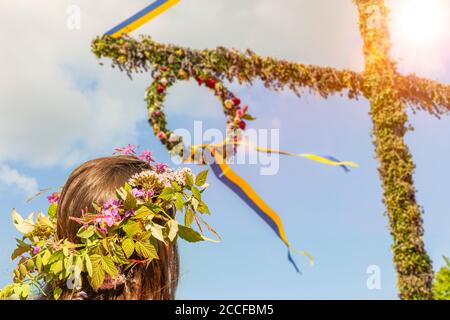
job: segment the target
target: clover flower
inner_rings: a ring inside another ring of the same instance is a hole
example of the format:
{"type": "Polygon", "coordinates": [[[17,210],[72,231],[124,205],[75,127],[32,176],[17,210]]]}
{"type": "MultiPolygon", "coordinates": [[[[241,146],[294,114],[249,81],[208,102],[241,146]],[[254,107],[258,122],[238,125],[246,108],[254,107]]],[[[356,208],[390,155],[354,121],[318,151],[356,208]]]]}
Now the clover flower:
{"type": "Polygon", "coordinates": [[[60,197],[60,193],[59,192],[55,192],[53,193],[49,196],[47,196],[47,199],[50,204],[53,203],[59,202],[58,201],[60,197]]]}
{"type": "Polygon", "coordinates": [[[143,150],[141,154],[138,158],[139,159],[143,161],[145,161],[149,163],[154,162],[153,156],[151,151],[149,150],[143,150]]]}
{"type": "Polygon", "coordinates": [[[117,154],[128,156],[135,156],[136,154],[135,148],[139,148],[139,144],[138,146],[134,146],[133,144],[128,144],[127,146],[120,148],[115,148],[116,152],[113,153],[114,155],[117,154]]]}
{"type": "Polygon", "coordinates": [[[157,173],[164,173],[168,167],[168,165],[163,163],[157,163],[155,167],[157,173]]]}
{"type": "Polygon", "coordinates": [[[127,218],[131,216],[134,216],[136,214],[135,211],[130,209],[131,210],[127,210],[124,214],[124,217],[127,218]]]}
{"type": "Polygon", "coordinates": [[[146,192],[144,190],[136,188],[133,188],[131,192],[133,196],[133,197],[138,198],[143,198],[146,194],[146,192]]]}
{"type": "Polygon", "coordinates": [[[105,202],[101,211],[95,220],[95,222],[101,225],[104,223],[109,227],[122,220],[122,218],[119,213],[119,209],[121,205],[119,201],[117,199],[111,198],[113,199],[110,199],[105,202]]]}
{"type": "Polygon", "coordinates": [[[33,252],[32,250],[33,255],[37,255],[41,250],[41,247],[39,246],[33,246],[33,252]]]}

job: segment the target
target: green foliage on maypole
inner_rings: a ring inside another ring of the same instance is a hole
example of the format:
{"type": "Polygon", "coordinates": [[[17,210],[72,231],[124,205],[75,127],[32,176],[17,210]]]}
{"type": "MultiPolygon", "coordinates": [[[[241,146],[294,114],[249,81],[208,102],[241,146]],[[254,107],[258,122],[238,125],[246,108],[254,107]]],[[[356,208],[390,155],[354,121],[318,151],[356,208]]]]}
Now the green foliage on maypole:
{"type": "Polygon", "coordinates": [[[431,261],[425,249],[423,239],[422,210],[416,201],[413,173],[415,168],[410,152],[404,140],[404,136],[410,128],[404,105],[399,97],[399,93],[395,85],[397,76],[396,66],[389,56],[391,46],[387,19],[389,11],[382,0],[356,0],[360,16],[360,28],[364,41],[364,52],[366,59],[364,90],[371,103],[371,115],[373,123],[373,140],[379,165],[379,170],[384,190],[384,203],[387,209],[391,232],[394,242],[392,246],[394,263],[397,269],[399,294],[402,299],[433,299],[432,284],[433,274],[431,261]]]}
{"type": "Polygon", "coordinates": [[[446,264],[436,273],[433,287],[434,293],[434,298],[437,300],[450,300],[450,259],[446,257],[444,257],[446,264]]]}

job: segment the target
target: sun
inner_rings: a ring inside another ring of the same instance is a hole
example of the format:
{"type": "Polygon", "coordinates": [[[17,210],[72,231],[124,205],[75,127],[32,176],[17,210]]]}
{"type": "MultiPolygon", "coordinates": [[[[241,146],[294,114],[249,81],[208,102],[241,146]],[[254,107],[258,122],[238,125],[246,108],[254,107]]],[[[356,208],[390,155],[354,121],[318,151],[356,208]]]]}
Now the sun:
{"type": "Polygon", "coordinates": [[[398,37],[414,46],[419,46],[430,45],[437,42],[443,35],[446,30],[446,21],[448,18],[448,1],[444,0],[397,0],[392,3],[392,25],[393,31],[398,37]]]}

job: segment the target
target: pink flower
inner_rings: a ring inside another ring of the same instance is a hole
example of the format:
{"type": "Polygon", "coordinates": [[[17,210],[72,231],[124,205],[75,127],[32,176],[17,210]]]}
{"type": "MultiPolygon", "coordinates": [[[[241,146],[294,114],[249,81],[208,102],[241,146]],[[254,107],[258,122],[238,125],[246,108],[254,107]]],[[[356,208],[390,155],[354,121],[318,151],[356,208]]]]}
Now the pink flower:
{"type": "Polygon", "coordinates": [[[36,255],[41,251],[41,247],[39,246],[34,246],[33,249],[33,255],[36,255]]]}
{"type": "Polygon", "coordinates": [[[96,219],[96,222],[100,224],[103,222],[109,227],[113,226],[116,221],[116,220],[113,215],[109,213],[109,214],[105,212],[104,214],[96,219]]]}
{"type": "Polygon", "coordinates": [[[168,167],[169,166],[163,163],[157,163],[155,167],[157,173],[164,173],[168,167]]]}
{"type": "Polygon", "coordinates": [[[114,198],[111,198],[104,203],[103,207],[106,209],[112,208],[114,209],[118,209],[121,205],[120,201],[114,198]]]}
{"type": "Polygon", "coordinates": [[[102,210],[98,217],[94,221],[100,225],[104,223],[109,227],[111,227],[116,222],[118,222],[122,220],[122,218],[119,213],[120,202],[116,199],[112,198],[105,202],[102,210]]]}
{"type": "Polygon", "coordinates": [[[135,188],[133,188],[131,192],[133,196],[133,197],[137,198],[141,198],[145,196],[145,191],[141,189],[135,188]]]}
{"type": "Polygon", "coordinates": [[[127,218],[131,216],[134,216],[136,214],[135,211],[130,209],[131,210],[127,210],[124,215],[126,219],[127,218]]]}
{"type": "Polygon", "coordinates": [[[161,131],[161,132],[158,133],[157,136],[160,140],[165,140],[167,137],[165,133],[161,131]]]}
{"type": "Polygon", "coordinates": [[[244,106],[243,108],[239,108],[236,113],[236,117],[237,115],[240,119],[248,110],[248,106],[244,106]]]}
{"type": "Polygon", "coordinates": [[[149,150],[143,150],[141,154],[138,158],[141,160],[145,161],[149,163],[154,161],[152,154],[153,153],[149,150]]]}
{"type": "Polygon", "coordinates": [[[149,189],[146,193],[146,198],[148,199],[154,196],[154,191],[150,189],[150,191],[149,189]]]}
{"type": "Polygon", "coordinates": [[[138,146],[134,146],[133,144],[128,144],[127,146],[120,148],[115,148],[116,152],[113,153],[113,155],[117,154],[129,156],[135,156],[136,154],[135,148],[139,148],[139,144],[138,146]]]}
{"type": "Polygon", "coordinates": [[[49,203],[53,203],[58,202],[58,201],[60,197],[60,193],[59,192],[55,192],[53,193],[49,196],[47,196],[47,199],[49,203]]]}

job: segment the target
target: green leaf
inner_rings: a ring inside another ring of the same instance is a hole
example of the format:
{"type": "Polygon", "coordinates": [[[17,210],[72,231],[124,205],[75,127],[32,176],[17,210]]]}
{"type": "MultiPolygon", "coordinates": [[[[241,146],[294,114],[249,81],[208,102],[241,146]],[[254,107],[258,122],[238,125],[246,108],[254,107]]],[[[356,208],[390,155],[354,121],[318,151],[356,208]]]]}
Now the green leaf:
{"type": "Polygon", "coordinates": [[[176,193],[175,206],[177,209],[181,211],[183,209],[184,203],[184,199],[182,194],[180,193],[176,193]]]}
{"type": "Polygon", "coordinates": [[[191,203],[194,210],[197,210],[198,208],[199,202],[200,201],[195,198],[191,198],[191,203]]]}
{"type": "Polygon", "coordinates": [[[164,214],[164,211],[161,206],[154,203],[147,203],[145,206],[147,207],[155,213],[159,213],[163,212],[164,214]]]}
{"type": "Polygon", "coordinates": [[[152,236],[152,235],[151,231],[147,231],[145,232],[140,234],[139,237],[139,241],[144,241],[149,240],[152,236]]]}
{"type": "Polygon", "coordinates": [[[30,285],[28,284],[24,284],[22,287],[21,291],[20,296],[22,299],[26,299],[28,296],[30,292],[30,285]]]}
{"type": "Polygon", "coordinates": [[[197,209],[200,213],[210,214],[210,212],[208,206],[202,201],[200,201],[200,202],[197,209]]]}
{"type": "Polygon", "coordinates": [[[53,263],[56,261],[61,260],[61,262],[64,257],[64,255],[62,250],[58,250],[60,251],[53,252],[50,257],[48,263],[48,264],[52,264],[53,263]]]}
{"type": "Polygon", "coordinates": [[[131,193],[132,191],[132,187],[129,183],[125,183],[124,188],[124,189],[127,193],[131,193]]]}
{"type": "Polygon", "coordinates": [[[127,265],[129,262],[121,246],[114,244],[113,247],[114,249],[111,255],[111,259],[113,260],[116,265],[127,265]]]}
{"type": "Polygon", "coordinates": [[[187,172],[185,172],[185,180],[186,184],[189,188],[193,186],[194,184],[194,182],[191,174],[187,172]]]}
{"type": "Polygon", "coordinates": [[[63,269],[63,260],[57,260],[59,261],[55,261],[50,267],[50,271],[51,271],[55,274],[60,274],[63,269]]]}
{"type": "Polygon", "coordinates": [[[57,214],[57,204],[58,203],[54,202],[49,206],[48,211],[48,216],[52,218],[55,218],[57,214]]]}
{"type": "Polygon", "coordinates": [[[133,254],[135,246],[133,240],[129,238],[125,238],[122,243],[122,248],[127,258],[128,258],[133,254]]]}
{"type": "Polygon", "coordinates": [[[178,235],[183,239],[186,241],[191,242],[195,242],[204,241],[203,237],[202,235],[191,228],[181,225],[179,225],[178,228],[178,235]]]}
{"type": "Polygon", "coordinates": [[[31,246],[29,245],[22,245],[18,247],[14,250],[14,251],[11,256],[11,260],[15,260],[18,257],[27,252],[31,249],[31,246]]]}
{"type": "Polygon", "coordinates": [[[74,260],[74,256],[75,255],[71,254],[65,259],[64,264],[64,268],[66,269],[66,273],[69,273],[73,264],[74,260]]]}
{"type": "Polygon", "coordinates": [[[191,189],[192,194],[195,199],[200,200],[201,200],[201,194],[199,190],[194,186],[192,186],[191,189]]]}
{"type": "Polygon", "coordinates": [[[82,272],[84,268],[83,267],[83,260],[82,256],[78,255],[77,255],[75,259],[75,263],[74,264],[77,269],[78,270],[80,271],[78,272],[82,272]]]}
{"type": "Polygon", "coordinates": [[[42,259],[41,255],[38,255],[36,258],[36,266],[38,271],[41,272],[42,270],[42,259]]]}
{"type": "Polygon", "coordinates": [[[155,215],[153,211],[151,210],[146,206],[141,206],[140,208],[135,211],[135,215],[131,218],[136,220],[141,219],[145,219],[149,216],[152,216],[152,219],[154,215],[155,215]]]}
{"type": "Polygon", "coordinates": [[[184,219],[184,224],[189,227],[190,227],[194,219],[194,214],[192,210],[188,209],[187,208],[184,219]]]}
{"type": "Polygon", "coordinates": [[[125,199],[123,203],[124,208],[125,210],[132,209],[136,208],[137,203],[137,199],[132,195],[131,191],[127,191],[127,194],[125,199]]]}
{"type": "Polygon", "coordinates": [[[98,291],[99,287],[100,288],[104,281],[105,277],[105,272],[102,268],[102,266],[98,263],[94,264],[93,263],[92,275],[89,279],[89,282],[94,291],[98,291]]]}
{"type": "Polygon", "coordinates": [[[208,172],[208,170],[205,170],[196,175],[195,184],[200,187],[205,184],[207,178],[208,172]]]}
{"type": "Polygon", "coordinates": [[[33,271],[34,267],[35,267],[35,263],[34,263],[33,259],[28,259],[26,262],[26,267],[28,271],[33,271]]]}
{"type": "Polygon", "coordinates": [[[110,256],[101,256],[101,263],[104,270],[108,274],[112,277],[114,278],[118,276],[118,272],[116,267],[113,261],[110,256]]]}
{"type": "Polygon", "coordinates": [[[172,188],[168,187],[164,188],[160,195],[157,197],[163,200],[169,201],[170,200],[174,197],[174,192],[172,188]]]}
{"type": "Polygon", "coordinates": [[[59,299],[62,293],[62,289],[60,287],[56,287],[53,292],[54,299],[57,300],[59,299]]]}
{"type": "Polygon", "coordinates": [[[240,118],[242,119],[250,121],[256,120],[257,119],[249,114],[245,114],[240,118]]]}
{"type": "Polygon", "coordinates": [[[163,242],[165,242],[165,241],[162,230],[163,230],[162,226],[161,226],[157,224],[151,224],[149,227],[149,228],[151,232],[153,237],[163,242]]]}
{"type": "Polygon", "coordinates": [[[169,220],[167,224],[167,225],[169,228],[169,230],[168,237],[171,242],[174,240],[177,235],[178,231],[178,222],[175,220],[169,220]]]}
{"type": "Polygon", "coordinates": [[[45,267],[48,264],[50,259],[51,255],[50,251],[46,249],[44,252],[41,252],[42,256],[42,263],[45,267]]]}
{"type": "Polygon", "coordinates": [[[66,258],[69,254],[69,250],[67,246],[64,246],[62,249],[64,256],[66,256],[66,258]]]}
{"type": "Polygon", "coordinates": [[[77,236],[83,239],[85,239],[89,238],[94,235],[95,231],[95,229],[93,225],[91,225],[86,229],[83,227],[78,231],[77,236]]]}
{"type": "Polygon", "coordinates": [[[22,290],[22,286],[21,288],[20,284],[16,284],[18,285],[15,285],[13,289],[14,293],[15,294],[19,296],[20,296],[22,290]]]}
{"type": "Polygon", "coordinates": [[[178,192],[182,190],[181,186],[175,181],[172,181],[171,184],[173,188],[174,191],[178,192]]]}
{"type": "Polygon", "coordinates": [[[122,227],[125,232],[128,235],[126,236],[132,237],[138,233],[142,231],[142,229],[139,223],[131,220],[130,220],[122,227]]]}
{"type": "Polygon", "coordinates": [[[157,251],[155,247],[149,243],[145,242],[141,242],[139,241],[135,243],[135,248],[138,255],[146,259],[158,259],[158,256],[157,251]]]}
{"type": "Polygon", "coordinates": [[[88,254],[87,253],[84,257],[85,259],[85,263],[86,271],[87,271],[89,276],[92,277],[93,273],[93,268],[91,260],[88,254]]]}
{"type": "Polygon", "coordinates": [[[19,269],[21,276],[24,277],[27,275],[27,270],[24,264],[20,264],[19,269]]]}

